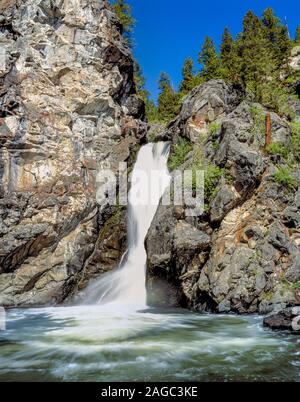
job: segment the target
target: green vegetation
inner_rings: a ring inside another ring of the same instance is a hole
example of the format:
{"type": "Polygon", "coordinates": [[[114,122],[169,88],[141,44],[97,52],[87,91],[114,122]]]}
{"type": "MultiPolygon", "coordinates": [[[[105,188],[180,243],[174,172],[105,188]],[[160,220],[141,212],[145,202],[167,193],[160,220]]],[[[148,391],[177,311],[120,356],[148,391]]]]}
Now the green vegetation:
{"type": "Polygon", "coordinates": [[[192,171],[192,188],[194,192],[197,190],[196,175],[196,171],[204,171],[204,183],[205,205],[205,209],[208,209],[217,189],[217,186],[222,176],[231,181],[232,179],[231,175],[223,169],[207,161],[203,152],[203,143],[206,138],[199,139],[199,142],[192,147],[191,143],[187,140],[183,138],[180,138],[174,148],[173,152],[170,157],[168,165],[171,170],[176,170],[186,162],[187,155],[193,150],[192,160],[187,167],[187,169],[192,171]]]}
{"type": "Polygon", "coordinates": [[[296,182],[295,178],[291,175],[291,173],[289,169],[284,167],[280,167],[277,172],[273,174],[273,177],[276,183],[277,182],[280,186],[285,187],[291,189],[295,188],[296,182]]]}
{"type": "Polygon", "coordinates": [[[300,162],[300,121],[293,121],[291,124],[292,133],[291,144],[291,150],[296,161],[299,162],[300,162]]]}
{"type": "Polygon", "coordinates": [[[253,105],[250,110],[251,115],[253,120],[253,127],[251,131],[252,140],[254,141],[258,141],[263,146],[262,142],[264,142],[265,134],[265,114],[263,109],[260,105],[256,104],[258,105],[253,105]]]}
{"type": "Polygon", "coordinates": [[[174,151],[169,159],[168,165],[170,170],[174,170],[180,167],[185,161],[188,154],[192,149],[191,143],[187,140],[183,138],[180,138],[177,143],[174,147],[174,151]]]}
{"type": "MultiPolygon", "coordinates": [[[[198,56],[199,68],[195,67],[193,58],[189,57],[184,61],[182,72],[182,79],[178,91],[172,86],[171,81],[166,73],[162,73],[159,80],[159,86],[160,92],[157,105],[149,99],[149,94],[145,88],[145,81],[140,67],[136,61],[134,75],[138,95],[145,101],[147,118],[151,122],[167,123],[178,114],[182,100],[193,88],[211,79],[217,79],[221,78],[230,83],[241,84],[251,96],[253,101],[260,103],[281,115],[287,116],[291,121],[294,117],[288,105],[288,100],[291,85],[299,80],[300,72],[289,72],[288,61],[292,46],[300,45],[300,26],[297,27],[295,38],[291,40],[286,26],[274,13],[271,8],[267,8],[261,18],[256,15],[251,11],[247,12],[243,20],[243,29],[235,38],[226,26],[222,37],[220,50],[219,54],[212,39],[207,36],[204,41],[198,56]]],[[[123,34],[129,45],[133,46],[133,32],[135,23],[130,5],[124,0],[112,0],[113,7],[123,27],[123,34]]],[[[260,117],[254,122],[257,127],[254,138],[261,134],[262,122],[260,117]]],[[[299,139],[294,137],[298,151],[299,149],[299,139]]]]}
{"type": "Polygon", "coordinates": [[[179,111],[179,96],[174,89],[171,84],[169,76],[165,73],[161,73],[159,84],[160,93],[158,99],[158,107],[157,112],[159,120],[166,123],[175,118],[179,111]]]}
{"type": "Polygon", "coordinates": [[[205,208],[208,209],[211,202],[216,191],[219,181],[222,176],[226,176],[225,170],[207,161],[203,153],[203,143],[204,139],[195,145],[192,162],[190,168],[193,174],[193,178],[192,185],[193,191],[196,191],[196,171],[204,171],[204,186],[205,204],[205,208]]]}
{"type": "Polygon", "coordinates": [[[197,171],[204,171],[204,192],[205,210],[208,210],[211,202],[213,198],[216,193],[218,183],[223,175],[223,169],[213,164],[209,163],[205,165],[200,165],[194,162],[191,167],[193,176],[192,183],[192,187],[193,191],[197,191],[196,174],[197,171]]]}
{"type": "Polygon", "coordinates": [[[213,79],[220,78],[222,77],[221,70],[221,61],[218,55],[213,41],[210,37],[206,37],[203,45],[198,57],[199,64],[202,66],[202,70],[200,72],[200,76],[206,81],[213,79]]]}
{"type": "Polygon", "coordinates": [[[131,47],[132,45],[132,36],[133,34],[135,21],[132,15],[132,9],[130,5],[124,0],[114,0],[112,4],[113,9],[122,25],[122,33],[127,42],[131,47]]]}
{"type": "MultiPolygon", "coordinates": [[[[289,91],[286,85],[299,79],[298,74],[290,73],[287,62],[293,45],[300,44],[300,26],[297,30],[295,41],[290,40],[287,28],[274,13],[271,8],[267,8],[260,19],[250,10],[245,16],[243,22],[243,30],[234,38],[226,27],[222,37],[220,52],[218,55],[214,42],[210,37],[206,37],[198,57],[200,68],[198,73],[195,69],[192,57],[185,60],[182,72],[182,81],[179,88],[179,100],[196,86],[209,80],[221,78],[229,82],[243,85],[254,101],[258,102],[282,115],[292,118],[291,113],[287,103],[289,91]]],[[[179,103],[173,102],[174,112],[178,109],[179,103]]]]}
{"type": "Polygon", "coordinates": [[[274,295],[274,292],[270,291],[266,291],[268,292],[263,292],[261,298],[268,301],[271,301],[274,295]]]}
{"type": "Polygon", "coordinates": [[[300,24],[298,27],[297,25],[295,39],[294,44],[296,45],[300,45],[300,24]]]}
{"type": "Polygon", "coordinates": [[[276,69],[282,67],[287,61],[290,56],[292,45],[289,36],[288,30],[285,24],[282,24],[279,18],[274,15],[272,8],[268,8],[264,11],[262,21],[263,33],[267,40],[267,46],[274,60],[276,69]]]}
{"type": "MultiPolygon", "coordinates": [[[[126,41],[128,45],[132,48],[134,43],[133,38],[134,29],[135,21],[132,15],[132,9],[130,5],[124,0],[114,0],[112,3],[113,10],[114,10],[122,26],[122,34],[126,41]]],[[[145,87],[145,79],[141,68],[138,62],[135,59],[134,66],[134,81],[136,86],[136,90],[139,97],[145,102],[146,114],[149,121],[159,121],[159,119],[156,105],[149,97],[149,93],[145,87]]]]}
{"type": "Polygon", "coordinates": [[[291,282],[284,276],[281,277],[281,282],[285,289],[288,290],[300,290],[300,281],[295,282],[291,282]]]}
{"type": "Polygon", "coordinates": [[[209,126],[209,133],[210,135],[214,135],[218,133],[221,128],[221,124],[218,122],[212,122],[209,126]]]}
{"type": "Polygon", "coordinates": [[[287,148],[283,145],[285,144],[275,142],[275,143],[270,144],[266,149],[267,153],[270,155],[279,155],[285,158],[287,158],[289,152],[287,148]]]}
{"type": "Polygon", "coordinates": [[[182,81],[181,81],[179,89],[180,95],[182,97],[186,95],[195,87],[200,84],[200,80],[198,75],[195,73],[194,68],[194,63],[192,59],[193,58],[187,58],[184,63],[182,70],[182,81]]]}
{"type": "Polygon", "coordinates": [[[141,67],[137,61],[135,61],[134,64],[134,80],[136,87],[137,92],[140,97],[146,102],[147,101],[149,96],[149,92],[145,89],[145,85],[146,83],[145,78],[143,75],[143,73],[141,67]]]}
{"type": "Polygon", "coordinates": [[[215,194],[217,186],[218,183],[223,174],[223,170],[217,166],[210,164],[206,167],[206,168],[204,172],[204,181],[205,197],[205,201],[209,204],[215,194]]]}

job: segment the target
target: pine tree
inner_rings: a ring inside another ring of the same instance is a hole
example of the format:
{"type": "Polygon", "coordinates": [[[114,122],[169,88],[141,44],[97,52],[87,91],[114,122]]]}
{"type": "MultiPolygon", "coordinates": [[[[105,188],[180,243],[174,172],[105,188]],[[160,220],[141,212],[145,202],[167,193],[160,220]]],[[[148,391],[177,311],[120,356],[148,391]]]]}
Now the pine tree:
{"type": "Polygon", "coordinates": [[[277,69],[287,62],[291,49],[291,43],[287,27],[283,25],[278,17],[273,12],[272,8],[267,8],[264,12],[262,17],[263,31],[268,43],[267,44],[268,48],[272,55],[276,63],[276,67],[277,69]]]}
{"type": "Polygon", "coordinates": [[[297,25],[295,39],[295,43],[296,45],[300,45],[300,24],[298,27],[297,25]]]}
{"type": "Polygon", "coordinates": [[[113,4],[113,9],[117,16],[122,26],[122,33],[128,44],[128,45],[132,46],[132,36],[134,28],[135,21],[132,14],[132,10],[130,5],[124,0],[115,0],[113,4]]]}
{"type": "Polygon", "coordinates": [[[229,81],[239,81],[239,75],[238,68],[239,62],[237,53],[236,49],[236,45],[232,36],[228,28],[226,27],[223,34],[222,39],[220,57],[221,55],[221,64],[222,78],[229,81]]]}
{"type": "Polygon", "coordinates": [[[288,65],[288,61],[291,54],[292,47],[292,43],[290,39],[288,29],[286,26],[282,26],[278,33],[278,39],[277,37],[278,45],[278,50],[276,54],[275,55],[277,62],[278,69],[279,68],[288,65]]]}
{"type": "Polygon", "coordinates": [[[146,88],[146,81],[141,68],[138,62],[136,60],[134,63],[134,80],[135,82],[137,95],[144,101],[145,105],[146,116],[148,120],[148,121],[152,122],[154,121],[158,121],[158,112],[157,108],[155,104],[151,99],[150,101],[150,94],[148,90],[146,88]]]}
{"type": "Polygon", "coordinates": [[[187,58],[184,63],[182,71],[182,80],[180,84],[180,92],[182,95],[186,95],[188,93],[197,85],[195,72],[194,71],[194,64],[192,58],[187,58]]]}
{"type": "Polygon", "coordinates": [[[278,28],[279,28],[281,24],[279,18],[275,16],[275,15],[272,8],[268,8],[264,10],[264,11],[262,19],[263,26],[265,30],[268,40],[273,47],[276,43],[277,36],[278,32],[278,28]]]}
{"type": "Polygon", "coordinates": [[[222,38],[221,51],[221,59],[223,64],[228,64],[230,60],[234,42],[233,38],[228,28],[229,27],[226,27],[223,34],[222,38]]]}
{"type": "MultiPolygon", "coordinates": [[[[124,0],[114,0],[112,5],[113,9],[117,16],[122,26],[122,35],[126,40],[127,44],[131,47],[133,46],[133,42],[132,35],[133,34],[135,21],[132,14],[132,10],[130,5],[124,0]]],[[[149,121],[158,121],[158,109],[153,101],[149,97],[150,95],[145,86],[145,78],[142,71],[141,67],[135,59],[134,64],[134,78],[136,89],[137,94],[145,103],[146,115],[149,121]]]]}
{"type": "Polygon", "coordinates": [[[252,92],[257,101],[262,101],[265,94],[264,84],[272,79],[273,73],[276,68],[276,64],[274,59],[274,55],[270,53],[268,40],[263,30],[263,25],[261,20],[250,10],[246,15],[243,22],[243,32],[239,35],[237,43],[238,54],[240,62],[239,65],[239,71],[242,82],[246,88],[252,92]]]}
{"type": "Polygon", "coordinates": [[[135,61],[134,64],[134,79],[136,87],[137,94],[146,102],[149,96],[149,92],[147,91],[145,87],[146,83],[145,78],[142,71],[141,67],[137,61],[135,61]]]}
{"type": "Polygon", "coordinates": [[[210,37],[206,37],[200,53],[198,59],[201,66],[202,64],[201,76],[207,81],[213,79],[221,78],[222,74],[221,73],[221,62],[219,58],[213,41],[210,37]]]}
{"type": "Polygon", "coordinates": [[[166,122],[171,121],[177,115],[179,108],[179,96],[174,90],[171,84],[169,76],[165,73],[161,73],[159,81],[159,85],[160,93],[158,99],[158,116],[161,121],[166,122]]]}
{"type": "Polygon", "coordinates": [[[146,108],[146,115],[149,122],[157,122],[159,121],[158,108],[153,101],[148,98],[145,104],[146,108]]]}

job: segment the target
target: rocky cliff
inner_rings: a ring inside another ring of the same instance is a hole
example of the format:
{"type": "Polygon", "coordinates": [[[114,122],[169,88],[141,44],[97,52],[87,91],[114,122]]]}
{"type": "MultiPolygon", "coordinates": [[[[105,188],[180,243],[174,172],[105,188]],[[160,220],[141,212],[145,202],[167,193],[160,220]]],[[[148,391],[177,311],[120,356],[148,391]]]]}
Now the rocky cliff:
{"type": "Polygon", "coordinates": [[[300,170],[299,133],[299,100],[292,98],[291,109],[292,121],[275,113],[271,113],[259,104],[253,103],[240,87],[228,85],[221,81],[211,81],[198,87],[185,99],[178,117],[168,127],[163,137],[172,142],[171,167],[179,169],[203,169],[205,173],[205,209],[202,215],[195,217],[186,216],[185,207],[160,205],[147,237],[146,244],[148,254],[147,271],[148,300],[151,305],[173,305],[187,307],[200,311],[251,313],[267,313],[275,309],[300,304],[300,170]]]}
{"type": "Polygon", "coordinates": [[[132,57],[120,34],[121,27],[105,0],[7,0],[0,3],[0,226],[0,305],[7,306],[53,304],[63,301],[78,287],[83,286],[88,278],[116,266],[126,242],[125,210],[99,207],[96,202],[97,183],[96,178],[99,165],[104,162],[115,170],[119,162],[130,161],[135,149],[145,136],[144,105],[135,94],[132,57]]]}

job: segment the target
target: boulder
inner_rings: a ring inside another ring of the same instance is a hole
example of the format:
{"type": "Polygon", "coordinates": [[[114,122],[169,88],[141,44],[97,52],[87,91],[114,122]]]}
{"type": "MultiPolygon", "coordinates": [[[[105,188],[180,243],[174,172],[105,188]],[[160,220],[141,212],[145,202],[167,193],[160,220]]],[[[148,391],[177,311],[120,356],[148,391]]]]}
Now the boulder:
{"type": "Polygon", "coordinates": [[[287,308],[264,318],[264,326],[272,329],[273,330],[285,330],[290,331],[294,333],[300,334],[300,307],[295,307],[291,308],[287,308]]]}
{"type": "Polygon", "coordinates": [[[192,301],[193,287],[196,282],[199,275],[198,268],[205,263],[210,246],[211,240],[207,228],[200,229],[195,227],[184,219],[176,220],[182,213],[181,208],[161,205],[158,209],[146,238],[146,246],[148,258],[147,265],[147,281],[148,301],[151,305],[160,306],[167,306],[165,305],[178,306],[185,299],[187,304],[192,301]]]}
{"type": "Polygon", "coordinates": [[[212,80],[207,83],[197,87],[185,99],[178,117],[169,125],[165,138],[174,140],[174,136],[181,135],[189,139],[192,143],[196,143],[200,137],[205,136],[208,132],[209,128],[209,124],[218,118],[222,118],[232,111],[240,102],[244,95],[244,92],[241,87],[233,85],[227,85],[223,80],[212,80]]]}

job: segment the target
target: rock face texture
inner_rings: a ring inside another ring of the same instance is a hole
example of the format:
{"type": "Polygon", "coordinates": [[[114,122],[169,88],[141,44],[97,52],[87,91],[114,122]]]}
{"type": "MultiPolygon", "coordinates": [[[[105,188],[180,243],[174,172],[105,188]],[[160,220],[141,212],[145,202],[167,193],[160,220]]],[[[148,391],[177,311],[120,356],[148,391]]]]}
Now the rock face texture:
{"type": "Polygon", "coordinates": [[[99,206],[96,201],[97,185],[97,173],[101,162],[116,170],[119,162],[130,161],[132,152],[145,137],[144,105],[135,94],[132,56],[121,36],[121,27],[105,0],[16,0],[1,2],[0,9],[0,252],[0,305],[7,306],[53,304],[63,301],[76,287],[84,284],[88,277],[112,268],[117,264],[126,242],[125,210],[99,206]],[[117,213],[119,224],[115,233],[110,224],[117,213]]]}
{"type": "Polygon", "coordinates": [[[181,137],[192,145],[183,165],[178,169],[200,167],[209,175],[212,165],[218,174],[214,181],[203,213],[195,217],[187,216],[185,207],[160,205],[147,237],[148,264],[147,283],[150,304],[155,305],[178,305],[202,311],[250,313],[266,313],[289,306],[300,304],[300,191],[299,186],[300,172],[298,155],[292,156],[290,122],[274,113],[270,113],[273,149],[265,150],[267,110],[248,99],[240,88],[230,86],[221,81],[211,81],[194,89],[184,102],[178,118],[169,125],[164,136],[173,143],[174,153],[181,137]],[[288,173],[290,184],[286,180],[281,181],[277,173],[288,173]]]}
{"type": "Polygon", "coordinates": [[[264,319],[264,326],[270,328],[274,330],[282,330],[291,331],[295,333],[300,333],[300,307],[295,307],[293,308],[287,308],[269,316],[264,319]]]}

